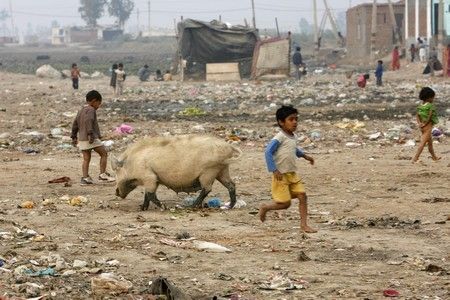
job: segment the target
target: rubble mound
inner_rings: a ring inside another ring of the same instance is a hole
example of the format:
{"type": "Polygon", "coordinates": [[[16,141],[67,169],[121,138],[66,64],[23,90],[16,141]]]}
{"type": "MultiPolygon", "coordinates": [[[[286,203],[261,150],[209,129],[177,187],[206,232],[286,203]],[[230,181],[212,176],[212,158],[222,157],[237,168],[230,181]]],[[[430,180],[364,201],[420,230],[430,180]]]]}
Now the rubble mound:
{"type": "Polygon", "coordinates": [[[62,73],[54,68],[50,65],[43,65],[36,70],[36,75],[37,77],[46,78],[62,78],[62,73]]]}

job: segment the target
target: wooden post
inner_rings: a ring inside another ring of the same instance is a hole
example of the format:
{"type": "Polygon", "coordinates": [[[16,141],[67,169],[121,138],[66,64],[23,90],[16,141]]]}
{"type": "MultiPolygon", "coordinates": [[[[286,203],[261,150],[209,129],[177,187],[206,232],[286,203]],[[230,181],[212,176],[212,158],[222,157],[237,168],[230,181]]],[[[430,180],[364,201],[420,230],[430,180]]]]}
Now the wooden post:
{"type": "Polygon", "coordinates": [[[140,14],[139,8],[137,8],[137,22],[138,36],[140,36],[140,18],[139,14],[140,14]]]}
{"type": "Polygon", "coordinates": [[[391,21],[394,33],[394,37],[395,45],[399,46],[400,48],[401,44],[401,39],[399,34],[399,30],[395,17],[395,15],[393,7],[391,0],[388,0],[388,3],[391,21]]]}
{"type": "Polygon", "coordinates": [[[439,0],[439,8],[438,15],[439,13],[438,20],[438,45],[440,45],[443,43],[444,39],[444,5],[443,0],[439,0]]]}
{"type": "Polygon", "coordinates": [[[333,14],[332,16],[331,10],[330,10],[328,5],[327,0],[323,0],[328,17],[332,26],[333,31],[335,35],[338,40],[340,39],[338,32],[339,31],[335,20],[333,14]]]}
{"type": "Polygon", "coordinates": [[[152,2],[148,1],[148,27],[149,35],[151,35],[151,3],[152,2]]]}
{"type": "Polygon", "coordinates": [[[256,24],[255,13],[255,9],[254,0],[251,0],[252,8],[252,16],[253,28],[256,29],[256,24]]]}
{"type": "MultiPolygon", "coordinates": [[[[404,40],[407,42],[409,38],[409,0],[405,0],[405,13],[404,11],[405,19],[404,17],[405,22],[405,26],[404,33],[405,33],[404,40]]],[[[428,22],[431,22],[431,19],[429,19],[428,22]]],[[[405,46],[407,47],[408,46],[405,42],[405,46]]]]}
{"type": "Polygon", "coordinates": [[[246,19],[245,17],[244,20],[245,27],[249,27],[248,24],[247,20],[246,19]]]}
{"type": "Polygon", "coordinates": [[[371,39],[371,43],[370,54],[372,59],[375,59],[376,45],[377,24],[377,1],[375,0],[373,0],[372,11],[372,17],[371,39]]]}
{"type": "Polygon", "coordinates": [[[319,55],[318,54],[319,49],[318,40],[318,31],[317,14],[317,0],[313,0],[313,11],[314,29],[314,38],[315,52],[315,56],[319,55]]]}
{"type": "Polygon", "coordinates": [[[277,17],[275,17],[275,20],[277,32],[277,36],[280,37],[280,33],[278,23],[277,17]]]}

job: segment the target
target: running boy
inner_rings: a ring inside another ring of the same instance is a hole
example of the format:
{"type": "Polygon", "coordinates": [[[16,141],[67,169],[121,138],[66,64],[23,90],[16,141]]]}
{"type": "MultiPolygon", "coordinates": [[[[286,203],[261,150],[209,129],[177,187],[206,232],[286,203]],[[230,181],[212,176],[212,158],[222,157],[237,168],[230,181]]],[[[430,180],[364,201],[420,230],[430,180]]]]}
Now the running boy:
{"type": "Polygon", "coordinates": [[[102,96],[98,91],[92,90],[86,94],[86,100],[87,104],[79,111],[73,123],[71,136],[73,145],[76,146],[77,144],[83,155],[82,172],[81,184],[86,185],[93,184],[93,180],[89,175],[89,166],[91,158],[91,151],[93,150],[100,155],[100,171],[99,180],[104,181],[114,181],[114,178],[109,175],[106,171],[107,161],[107,152],[104,146],[100,140],[101,137],[99,127],[97,120],[96,111],[100,106],[102,102],[102,96]]]}
{"type": "Polygon", "coordinates": [[[441,159],[441,157],[437,157],[433,149],[432,132],[433,125],[438,124],[438,119],[435,106],[434,107],[433,101],[435,97],[435,93],[434,90],[428,87],[423,87],[419,94],[419,99],[423,101],[423,103],[417,107],[417,114],[416,118],[419,125],[422,133],[420,143],[417,152],[412,161],[413,163],[417,162],[425,146],[428,145],[428,149],[434,161],[441,159]]]}
{"type": "Polygon", "coordinates": [[[312,166],[314,163],[314,159],[306,154],[297,147],[297,137],[294,133],[297,127],[298,117],[298,110],[290,106],[283,106],[276,111],[276,119],[281,130],[270,142],[267,146],[265,153],[266,163],[269,171],[273,173],[272,178],[272,194],[274,203],[260,205],[259,218],[264,223],[267,211],[286,209],[290,207],[292,198],[299,198],[299,209],[301,220],[301,230],[308,233],[318,232],[307,225],[307,198],[302,180],[296,173],[296,157],[302,157],[309,161],[312,166]]]}

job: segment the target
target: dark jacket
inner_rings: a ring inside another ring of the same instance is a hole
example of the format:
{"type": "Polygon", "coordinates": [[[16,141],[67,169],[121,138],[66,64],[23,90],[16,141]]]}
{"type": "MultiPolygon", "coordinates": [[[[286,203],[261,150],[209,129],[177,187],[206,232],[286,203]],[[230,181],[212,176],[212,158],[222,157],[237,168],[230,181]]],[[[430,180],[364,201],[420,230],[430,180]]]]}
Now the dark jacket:
{"type": "Polygon", "coordinates": [[[382,77],[383,73],[383,66],[379,64],[378,64],[375,72],[375,76],[378,77],[382,77]]]}
{"type": "Polygon", "coordinates": [[[297,51],[293,54],[292,59],[292,61],[294,65],[299,66],[302,64],[303,64],[302,57],[301,53],[298,51],[297,51]]]}

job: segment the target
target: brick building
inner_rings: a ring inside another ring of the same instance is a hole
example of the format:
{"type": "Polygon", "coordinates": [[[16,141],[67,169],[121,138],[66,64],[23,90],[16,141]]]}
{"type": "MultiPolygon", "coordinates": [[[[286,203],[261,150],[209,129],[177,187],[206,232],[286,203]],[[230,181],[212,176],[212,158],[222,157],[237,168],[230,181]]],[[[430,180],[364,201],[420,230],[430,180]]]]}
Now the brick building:
{"type": "Polygon", "coordinates": [[[405,38],[406,44],[415,42],[418,37],[426,38],[431,41],[436,41],[439,33],[439,24],[442,20],[442,37],[444,41],[450,32],[450,0],[404,0],[405,6],[405,38]],[[439,9],[439,5],[440,1],[443,4],[442,9],[439,9]]]}
{"type": "MultiPolygon", "coordinates": [[[[363,58],[369,56],[371,52],[372,12],[372,3],[366,3],[350,8],[347,12],[347,50],[349,55],[354,57],[363,58]]],[[[380,54],[385,54],[390,52],[393,48],[396,42],[388,3],[377,4],[377,30],[375,47],[380,54]]],[[[401,37],[404,33],[404,24],[405,6],[404,1],[400,1],[392,4],[396,21],[401,37]]]]}

